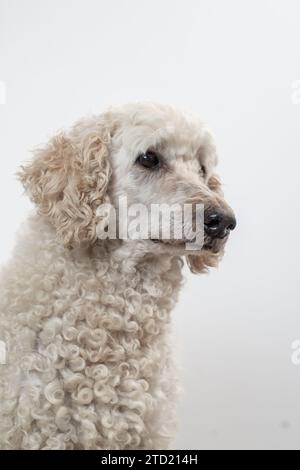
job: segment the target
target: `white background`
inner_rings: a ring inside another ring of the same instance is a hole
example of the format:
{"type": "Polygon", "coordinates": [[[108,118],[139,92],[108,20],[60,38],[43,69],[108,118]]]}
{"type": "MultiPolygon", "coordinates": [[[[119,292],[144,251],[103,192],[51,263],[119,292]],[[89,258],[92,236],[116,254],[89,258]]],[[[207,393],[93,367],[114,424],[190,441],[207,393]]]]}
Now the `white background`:
{"type": "Polygon", "coordinates": [[[300,93],[293,92],[293,82],[300,79],[300,5],[298,0],[46,0],[0,0],[0,80],[6,84],[6,104],[0,105],[0,189],[1,229],[0,260],[5,261],[11,252],[15,232],[30,206],[14,176],[17,165],[29,157],[29,150],[78,118],[91,112],[100,112],[108,105],[135,100],[152,100],[166,102],[196,111],[207,121],[217,137],[220,160],[220,172],[224,181],[227,198],[236,211],[239,225],[229,244],[226,257],[220,269],[200,277],[187,274],[187,282],[174,317],[179,335],[184,393],[180,410],[180,426],[177,449],[300,448],[300,368],[291,363],[291,342],[300,338],[300,247],[300,196],[299,181],[300,93]]]}

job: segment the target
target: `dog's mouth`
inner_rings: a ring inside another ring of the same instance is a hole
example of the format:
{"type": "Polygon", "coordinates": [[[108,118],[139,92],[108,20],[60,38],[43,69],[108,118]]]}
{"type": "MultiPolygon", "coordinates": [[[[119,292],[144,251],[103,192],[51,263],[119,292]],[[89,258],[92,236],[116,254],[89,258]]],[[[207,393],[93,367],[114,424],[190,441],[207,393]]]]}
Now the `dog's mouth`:
{"type": "Polygon", "coordinates": [[[160,244],[170,246],[179,247],[183,247],[186,245],[187,241],[183,240],[175,240],[169,239],[171,240],[159,239],[151,239],[151,241],[155,244],[160,244]]]}
{"type": "Polygon", "coordinates": [[[203,249],[212,253],[217,254],[221,252],[224,248],[229,238],[229,235],[227,235],[227,236],[223,238],[213,239],[209,238],[205,240],[205,242],[203,246],[203,249]]]}
{"type": "MultiPolygon", "coordinates": [[[[204,243],[201,247],[201,250],[210,252],[216,254],[220,253],[223,249],[228,240],[229,235],[222,239],[212,239],[208,237],[205,237],[204,243]]],[[[188,240],[182,239],[178,240],[174,239],[170,240],[162,239],[150,239],[154,244],[164,246],[171,248],[171,247],[185,250],[187,244],[195,244],[196,245],[195,240],[188,240]]]]}

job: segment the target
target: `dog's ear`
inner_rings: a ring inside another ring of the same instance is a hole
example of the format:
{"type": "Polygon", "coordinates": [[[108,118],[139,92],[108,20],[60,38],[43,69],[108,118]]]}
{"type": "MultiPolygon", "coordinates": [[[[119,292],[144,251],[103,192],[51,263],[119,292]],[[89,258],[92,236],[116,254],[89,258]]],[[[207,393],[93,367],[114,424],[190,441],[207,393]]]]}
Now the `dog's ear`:
{"type": "MultiPolygon", "coordinates": [[[[217,267],[222,256],[222,253],[218,254],[210,253],[201,253],[203,254],[192,255],[186,256],[188,266],[193,274],[199,274],[207,272],[210,267],[217,267]]],[[[212,175],[208,181],[208,186],[211,191],[215,193],[220,197],[223,197],[223,192],[221,182],[217,175],[212,175]]]]}
{"type": "Polygon", "coordinates": [[[69,134],[60,134],[50,140],[46,147],[35,152],[33,160],[27,165],[23,166],[19,172],[19,176],[32,201],[37,205],[40,214],[47,217],[55,227],[59,237],[67,247],[84,242],[91,243],[97,241],[96,230],[98,221],[96,213],[97,209],[101,204],[109,202],[106,193],[111,173],[109,159],[110,130],[102,123],[92,126],[87,123],[76,125],[69,134]]]}

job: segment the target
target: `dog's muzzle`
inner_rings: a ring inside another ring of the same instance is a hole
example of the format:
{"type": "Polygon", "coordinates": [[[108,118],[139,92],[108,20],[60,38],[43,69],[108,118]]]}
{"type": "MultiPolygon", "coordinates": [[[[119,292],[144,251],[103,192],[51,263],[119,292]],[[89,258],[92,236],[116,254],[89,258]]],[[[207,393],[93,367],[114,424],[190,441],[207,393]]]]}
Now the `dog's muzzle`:
{"type": "Polygon", "coordinates": [[[204,227],[205,235],[209,236],[212,239],[224,239],[235,229],[237,224],[235,216],[231,210],[209,209],[205,211],[204,218],[204,227]]]}

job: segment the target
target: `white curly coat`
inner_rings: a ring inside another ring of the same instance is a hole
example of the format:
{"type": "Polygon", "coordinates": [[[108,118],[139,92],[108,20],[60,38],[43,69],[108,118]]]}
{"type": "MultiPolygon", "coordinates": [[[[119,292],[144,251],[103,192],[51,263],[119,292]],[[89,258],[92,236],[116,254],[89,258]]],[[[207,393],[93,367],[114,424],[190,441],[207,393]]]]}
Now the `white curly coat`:
{"type": "Polygon", "coordinates": [[[99,241],[97,234],[105,224],[99,213],[99,207],[108,200],[116,206],[119,197],[126,195],[130,202],[149,204],[153,202],[182,203],[191,199],[214,205],[225,205],[218,180],[213,174],[216,161],[215,147],[208,131],[195,116],[175,110],[171,107],[151,104],[134,104],[110,110],[105,114],[81,121],[69,132],[55,136],[45,148],[37,151],[33,160],[20,170],[20,178],[38,210],[21,229],[13,258],[1,274],[0,305],[0,339],[7,344],[7,364],[0,366],[0,449],[165,449],[171,445],[175,434],[177,381],[172,359],[172,343],[170,327],[170,313],[177,299],[182,279],[182,260],[186,257],[193,272],[201,272],[217,263],[223,251],[223,244],[215,251],[204,250],[191,255],[181,246],[145,241],[99,241]],[[135,164],[137,154],[156,147],[167,161],[169,170],[155,178],[135,164]]]}

